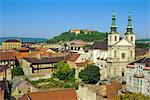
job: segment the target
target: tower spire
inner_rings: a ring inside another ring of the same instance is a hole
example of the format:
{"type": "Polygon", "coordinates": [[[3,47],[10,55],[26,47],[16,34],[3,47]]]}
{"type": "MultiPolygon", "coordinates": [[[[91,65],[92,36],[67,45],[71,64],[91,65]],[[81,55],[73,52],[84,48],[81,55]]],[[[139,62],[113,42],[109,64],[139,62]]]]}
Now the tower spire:
{"type": "Polygon", "coordinates": [[[132,30],[133,28],[132,23],[131,12],[129,10],[128,22],[126,30],[127,28],[127,32],[124,34],[133,34],[132,30]]]}
{"type": "Polygon", "coordinates": [[[112,18],[111,31],[110,33],[117,33],[117,29],[116,20],[116,16],[114,11],[113,10],[112,18]]]}

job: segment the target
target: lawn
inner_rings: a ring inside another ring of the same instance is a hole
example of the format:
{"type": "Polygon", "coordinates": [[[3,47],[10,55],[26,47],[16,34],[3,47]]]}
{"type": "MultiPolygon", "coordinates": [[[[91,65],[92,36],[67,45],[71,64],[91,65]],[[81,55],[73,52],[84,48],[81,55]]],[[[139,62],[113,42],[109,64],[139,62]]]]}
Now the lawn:
{"type": "Polygon", "coordinates": [[[73,82],[69,82],[59,81],[58,79],[52,78],[49,78],[45,79],[41,79],[34,81],[29,81],[32,85],[38,89],[43,90],[47,90],[53,88],[75,88],[73,87],[77,88],[77,84],[73,82]]]}

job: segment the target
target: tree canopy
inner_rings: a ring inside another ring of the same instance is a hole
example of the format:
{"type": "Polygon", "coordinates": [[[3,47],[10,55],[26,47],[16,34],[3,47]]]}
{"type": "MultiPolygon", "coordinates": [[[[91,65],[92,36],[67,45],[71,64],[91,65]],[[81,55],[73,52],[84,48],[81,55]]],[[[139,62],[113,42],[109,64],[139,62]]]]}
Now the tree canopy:
{"type": "Polygon", "coordinates": [[[84,68],[86,69],[81,70],[81,72],[79,74],[79,78],[81,78],[81,80],[87,84],[96,84],[100,79],[100,75],[99,70],[100,70],[98,66],[91,64],[88,65],[84,68]]]}
{"type": "Polygon", "coordinates": [[[13,76],[20,76],[24,75],[23,69],[20,67],[14,67],[16,68],[12,69],[13,76]]]}
{"type": "Polygon", "coordinates": [[[62,61],[60,63],[59,61],[55,67],[54,74],[53,73],[54,77],[56,77],[60,80],[71,81],[75,81],[75,70],[70,68],[68,64],[62,61]]]}
{"type": "Polygon", "coordinates": [[[125,93],[125,94],[117,96],[118,97],[114,100],[150,100],[150,97],[143,95],[145,94],[137,93],[125,93]]]}
{"type": "Polygon", "coordinates": [[[61,41],[65,42],[68,41],[77,40],[81,40],[89,42],[93,42],[102,40],[106,38],[107,38],[107,34],[106,33],[94,31],[95,32],[92,32],[88,34],[80,33],[82,34],[76,35],[75,33],[65,32],[59,35],[60,36],[56,36],[52,39],[50,39],[46,42],[51,43],[57,43],[61,41]]]}

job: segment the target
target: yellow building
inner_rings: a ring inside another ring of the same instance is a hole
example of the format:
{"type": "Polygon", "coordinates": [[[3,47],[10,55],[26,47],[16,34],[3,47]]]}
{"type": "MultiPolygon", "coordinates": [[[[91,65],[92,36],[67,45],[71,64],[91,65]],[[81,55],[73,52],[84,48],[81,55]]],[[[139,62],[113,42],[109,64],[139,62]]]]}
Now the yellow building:
{"type": "Polygon", "coordinates": [[[2,48],[6,50],[10,50],[16,48],[16,49],[21,48],[21,41],[17,39],[9,39],[3,42],[2,43],[2,48]]]}

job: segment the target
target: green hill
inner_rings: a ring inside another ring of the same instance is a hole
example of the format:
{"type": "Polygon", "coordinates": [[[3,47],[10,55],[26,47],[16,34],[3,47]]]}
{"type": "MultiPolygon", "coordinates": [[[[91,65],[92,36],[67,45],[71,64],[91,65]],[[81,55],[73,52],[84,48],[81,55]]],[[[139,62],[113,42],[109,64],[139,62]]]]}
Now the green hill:
{"type": "Polygon", "coordinates": [[[81,40],[85,41],[90,42],[100,41],[106,39],[107,37],[107,33],[99,32],[95,31],[87,34],[82,33],[78,35],[74,34],[75,33],[65,32],[63,33],[58,36],[56,36],[53,38],[48,40],[47,42],[50,43],[57,43],[61,41],[65,42],[68,41],[77,40],[81,40]]]}

